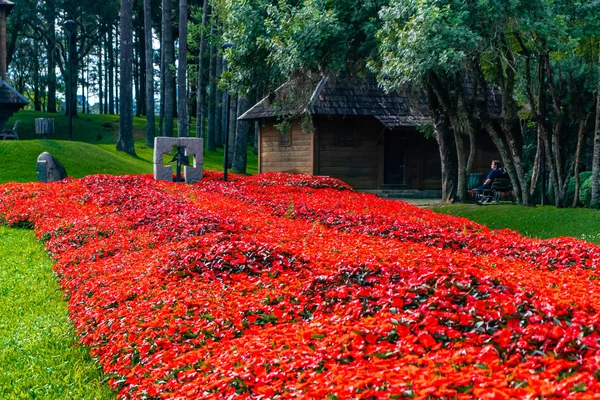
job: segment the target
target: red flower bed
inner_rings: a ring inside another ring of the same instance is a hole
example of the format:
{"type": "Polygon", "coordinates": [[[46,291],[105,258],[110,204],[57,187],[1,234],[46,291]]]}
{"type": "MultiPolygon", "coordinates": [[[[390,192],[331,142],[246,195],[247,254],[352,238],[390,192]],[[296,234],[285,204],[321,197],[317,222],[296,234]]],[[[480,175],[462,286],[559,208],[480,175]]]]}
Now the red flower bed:
{"type": "Polygon", "coordinates": [[[197,185],[171,184],[144,177],[96,176],[50,184],[8,184],[0,187],[0,222],[17,226],[33,226],[55,261],[55,270],[68,299],[71,316],[82,342],[90,347],[122,398],[227,398],[231,396],[265,398],[534,398],[545,397],[592,398],[600,396],[600,345],[599,282],[600,247],[571,239],[531,240],[511,231],[493,231],[464,219],[438,215],[398,201],[389,201],[353,191],[339,180],[269,173],[251,177],[233,176],[233,182],[220,182],[220,174],[211,172],[197,185]]]}

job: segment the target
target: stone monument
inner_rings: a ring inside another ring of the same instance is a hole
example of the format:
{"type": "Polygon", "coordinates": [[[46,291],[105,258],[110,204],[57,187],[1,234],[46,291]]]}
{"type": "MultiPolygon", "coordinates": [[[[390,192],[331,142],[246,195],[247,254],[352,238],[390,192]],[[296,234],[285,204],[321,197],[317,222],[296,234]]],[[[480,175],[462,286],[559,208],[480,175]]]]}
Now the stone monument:
{"type": "Polygon", "coordinates": [[[183,137],[179,138],[169,137],[155,137],[154,146],[154,179],[173,182],[173,170],[172,166],[164,166],[164,159],[165,154],[171,155],[173,148],[177,148],[177,153],[172,161],[179,159],[178,163],[181,163],[181,157],[193,156],[193,166],[184,165],[184,176],[185,182],[190,184],[199,182],[203,176],[203,139],[199,138],[191,138],[183,137]]]}
{"type": "Polygon", "coordinates": [[[57,159],[47,152],[43,152],[38,156],[37,163],[37,174],[39,182],[52,182],[64,179],[68,176],[63,165],[57,159]]]}

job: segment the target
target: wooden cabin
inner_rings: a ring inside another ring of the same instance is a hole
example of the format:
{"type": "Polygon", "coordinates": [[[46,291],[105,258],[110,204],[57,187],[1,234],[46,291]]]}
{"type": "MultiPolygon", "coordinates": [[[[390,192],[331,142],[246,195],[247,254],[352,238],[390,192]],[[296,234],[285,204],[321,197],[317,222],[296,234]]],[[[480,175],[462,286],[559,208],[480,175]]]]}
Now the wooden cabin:
{"type": "MultiPolygon", "coordinates": [[[[240,119],[259,121],[259,143],[258,166],[259,172],[286,172],[328,176],[341,179],[356,189],[367,190],[404,189],[423,190],[441,190],[441,166],[438,146],[434,138],[428,138],[418,128],[428,122],[426,100],[422,94],[402,95],[387,95],[378,86],[375,79],[356,81],[324,77],[310,89],[310,101],[295,100],[286,102],[290,83],[284,85],[243,114],[240,119]],[[308,104],[304,109],[289,104],[308,104]],[[287,122],[283,125],[281,115],[287,115],[287,122]],[[310,124],[305,123],[310,116],[310,124]]],[[[498,158],[494,145],[489,140],[477,148],[474,172],[488,173],[491,158],[498,158]]]]}

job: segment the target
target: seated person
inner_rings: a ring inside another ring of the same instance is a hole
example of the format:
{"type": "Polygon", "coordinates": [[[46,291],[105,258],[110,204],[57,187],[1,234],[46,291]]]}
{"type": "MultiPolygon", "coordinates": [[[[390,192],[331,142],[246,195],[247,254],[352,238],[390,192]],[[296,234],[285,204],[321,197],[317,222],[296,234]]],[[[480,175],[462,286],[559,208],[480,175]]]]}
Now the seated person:
{"type": "Polygon", "coordinates": [[[487,177],[483,184],[477,188],[477,198],[482,198],[483,193],[490,190],[493,183],[495,179],[504,177],[504,173],[501,167],[501,162],[498,160],[493,160],[491,165],[492,169],[487,176],[487,177]]]}

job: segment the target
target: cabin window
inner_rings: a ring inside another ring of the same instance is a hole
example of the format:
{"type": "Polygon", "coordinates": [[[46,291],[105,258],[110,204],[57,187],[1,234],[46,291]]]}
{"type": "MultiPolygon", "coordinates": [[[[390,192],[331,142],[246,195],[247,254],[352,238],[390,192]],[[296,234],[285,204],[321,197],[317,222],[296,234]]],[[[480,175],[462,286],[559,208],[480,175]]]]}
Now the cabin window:
{"type": "Polygon", "coordinates": [[[291,138],[291,126],[290,128],[283,131],[280,131],[280,147],[290,147],[292,143],[291,138]]]}
{"type": "Polygon", "coordinates": [[[336,137],[336,143],[338,147],[352,147],[356,146],[356,135],[355,131],[351,129],[346,129],[348,130],[341,130],[337,132],[336,137]]]}

